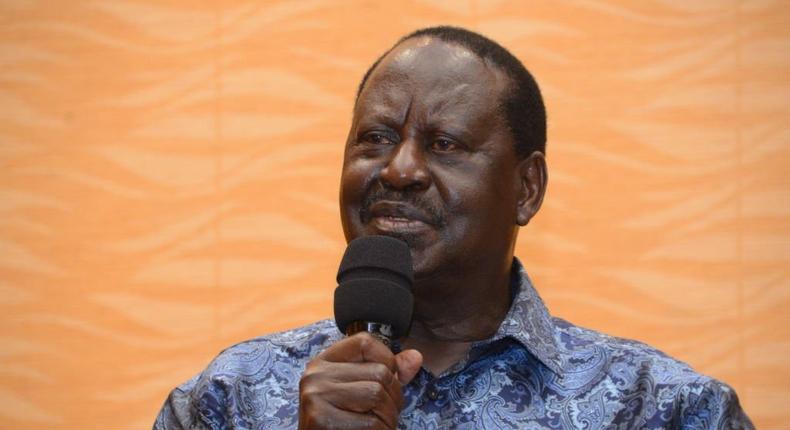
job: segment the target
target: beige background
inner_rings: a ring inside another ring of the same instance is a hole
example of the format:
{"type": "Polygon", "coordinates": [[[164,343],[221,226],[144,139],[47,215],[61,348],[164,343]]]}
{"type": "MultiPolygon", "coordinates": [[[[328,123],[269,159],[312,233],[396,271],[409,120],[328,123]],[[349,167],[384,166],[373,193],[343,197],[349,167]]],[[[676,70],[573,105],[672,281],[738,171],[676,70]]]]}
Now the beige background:
{"type": "Polygon", "coordinates": [[[400,35],[422,26],[448,22],[481,31],[510,48],[534,72],[544,91],[549,113],[550,188],[543,210],[521,236],[518,251],[554,314],[585,326],[646,341],[733,385],[759,428],[788,428],[790,391],[790,268],[790,4],[779,1],[374,1],[212,2],[135,0],[0,2],[0,423],[2,429],[148,429],[170,389],[201,370],[220,349],[241,340],[330,316],[334,272],[344,246],[336,204],[341,153],[356,85],[367,66],[400,35]]]}

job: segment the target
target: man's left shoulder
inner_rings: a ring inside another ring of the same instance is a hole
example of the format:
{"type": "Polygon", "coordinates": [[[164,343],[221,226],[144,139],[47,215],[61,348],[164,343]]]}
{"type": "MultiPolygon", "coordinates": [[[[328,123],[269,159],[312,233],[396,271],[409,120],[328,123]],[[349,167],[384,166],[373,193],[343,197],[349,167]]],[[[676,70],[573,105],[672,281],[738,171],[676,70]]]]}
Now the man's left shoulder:
{"type": "Polygon", "coordinates": [[[696,371],[688,364],[667,354],[656,348],[639,341],[611,336],[597,331],[577,326],[558,318],[553,318],[560,347],[565,351],[566,364],[569,374],[580,375],[588,372],[588,395],[607,393],[608,398],[619,398],[624,406],[619,412],[628,415],[637,411],[629,411],[629,402],[637,400],[641,403],[638,421],[646,428],[664,425],[680,425],[684,428],[715,429],[746,429],[754,428],[742,409],[735,391],[725,383],[696,371]]]}
{"type": "Polygon", "coordinates": [[[688,364],[669,355],[658,349],[640,341],[612,336],[590,329],[578,326],[559,318],[554,317],[553,321],[555,326],[558,340],[567,357],[578,360],[584,357],[600,359],[610,370],[623,372],[627,367],[636,372],[648,372],[660,382],[669,383],[673,381],[677,383],[697,380],[704,376],[697,372],[688,364]]]}

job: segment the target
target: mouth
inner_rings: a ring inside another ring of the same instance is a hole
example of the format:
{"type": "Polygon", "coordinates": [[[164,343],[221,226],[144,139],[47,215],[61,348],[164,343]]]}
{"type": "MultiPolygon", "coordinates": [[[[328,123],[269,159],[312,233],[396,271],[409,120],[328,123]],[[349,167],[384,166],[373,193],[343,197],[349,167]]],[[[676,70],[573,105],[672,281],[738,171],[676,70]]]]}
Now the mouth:
{"type": "Polygon", "coordinates": [[[430,229],[434,226],[432,221],[428,215],[417,209],[399,202],[379,201],[370,206],[369,213],[370,221],[376,229],[382,232],[397,233],[406,233],[413,234],[423,232],[430,229]]]}

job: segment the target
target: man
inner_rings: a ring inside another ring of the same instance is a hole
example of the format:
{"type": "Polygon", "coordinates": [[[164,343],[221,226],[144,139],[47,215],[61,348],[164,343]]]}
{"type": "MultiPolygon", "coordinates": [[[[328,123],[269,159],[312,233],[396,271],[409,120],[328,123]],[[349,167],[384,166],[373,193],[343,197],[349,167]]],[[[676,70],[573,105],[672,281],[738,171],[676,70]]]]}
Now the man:
{"type": "Polygon", "coordinates": [[[172,392],[153,428],[299,428],[303,429],[410,428],[536,428],[753,428],[730,388],[641,343],[613,338],[551,318],[513,253],[519,227],[526,225],[541,205],[547,181],[545,153],[546,118],[538,86],[520,62],[497,43],[463,29],[440,27],[421,30],[403,38],[373,65],[361,82],[345,151],[340,194],[341,217],[346,240],[376,234],[396,236],[408,243],[415,264],[415,310],[410,334],[394,344],[394,352],[365,333],[344,338],[328,319],[299,329],[251,340],[224,351],[204,372],[172,392]]]}

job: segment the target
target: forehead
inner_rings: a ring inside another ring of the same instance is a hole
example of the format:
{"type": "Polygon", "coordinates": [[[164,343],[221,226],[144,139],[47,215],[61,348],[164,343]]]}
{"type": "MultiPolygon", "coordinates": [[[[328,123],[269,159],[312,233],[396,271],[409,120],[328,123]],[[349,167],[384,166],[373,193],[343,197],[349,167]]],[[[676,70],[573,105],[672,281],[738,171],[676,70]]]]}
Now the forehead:
{"type": "Polygon", "coordinates": [[[357,105],[356,114],[368,113],[382,109],[424,107],[437,114],[446,111],[458,112],[471,110],[479,115],[496,114],[500,96],[510,81],[498,68],[490,65],[464,47],[427,37],[406,40],[386,55],[371,74],[360,95],[357,105]]]}

